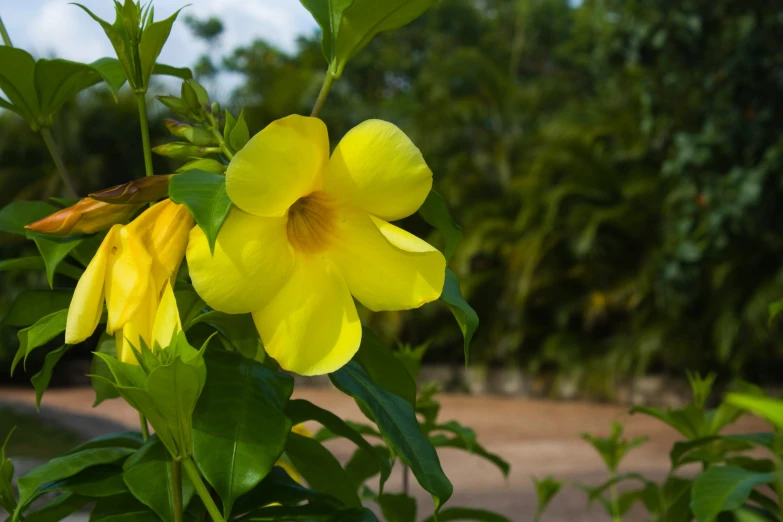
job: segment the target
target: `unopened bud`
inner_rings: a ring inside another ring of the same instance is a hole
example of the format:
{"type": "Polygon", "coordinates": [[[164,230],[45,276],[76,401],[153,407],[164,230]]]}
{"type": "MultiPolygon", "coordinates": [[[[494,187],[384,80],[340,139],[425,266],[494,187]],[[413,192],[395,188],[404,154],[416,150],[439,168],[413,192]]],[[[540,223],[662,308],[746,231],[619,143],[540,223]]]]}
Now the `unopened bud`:
{"type": "Polygon", "coordinates": [[[221,107],[219,102],[215,101],[211,103],[211,110],[213,115],[217,116],[221,114],[221,107]]]}
{"type": "Polygon", "coordinates": [[[181,159],[200,158],[212,154],[218,153],[220,149],[218,147],[200,146],[183,142],[173,142],[162,145],[153,148],[152,151],[159,155],[176,159],[181,159]]]}
{"type": "Polygon", "coordinates": [[[196,145],[212,145],[217,143],[213,135],[205,128],[201,126],[194,126],[182,123],[172,119],[166,118],[164,121],[169,131],[174,136],[187,139],[190,142],[196,145]]]}
{"type": "Polygon", "coordinates": [[[110,204],[90,198],[84,198],[75,204],[25,226],[25,229],[42,234],[55,235],[92,234],[109,228],[114,225],[127,222],[134,213],[140,209],[141,205],[133,204],[110,204]]]}
{"type": "Polygon", "coordinates": [[[173,175],[155,175],[142,178],[97,192],[90,194],[90,198],[112,204],[127,204],[146,203],[156,201],[166,196],[168,192],[168,187],[170,180],[173,175]]]}

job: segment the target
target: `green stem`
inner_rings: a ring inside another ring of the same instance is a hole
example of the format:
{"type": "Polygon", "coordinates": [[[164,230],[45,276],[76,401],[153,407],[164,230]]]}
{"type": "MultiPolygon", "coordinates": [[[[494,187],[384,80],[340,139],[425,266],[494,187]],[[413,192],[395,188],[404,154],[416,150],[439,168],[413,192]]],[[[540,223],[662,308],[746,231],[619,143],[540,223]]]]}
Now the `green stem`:
{"type": "Polygon", "coordinates": [[[141,413],[139,413],[140,426],[143,439],[144,443],[145,442],[149,439],[149,431],[147,421],[145,416],[141,413]]]}
{"type": "MultiPolygon", "coordinates": [[[[622,518],[619,513],[619,499],[618,492],[616,484],[613,483],[610,487],[610,500],[612,511],[612,518],[613,522],[622,522],[622,518]]],[[[615,480],[613,479],[617,476],[613,470],[610,474],[610,480],[615,480]]]]}
{"type": "Polygon", "coordinates": [[[145,93],[138,92],[136,94],[138,105],[141,130],[144,159],[146,176],[153,176],[154,174],[149,131],[145,93]]]}
{"type": "Polygon", "coordinates": [[[312,111],[311,116],[316,117],[320,112],[326,100],[334,82],[337,77],[329,70],[328,70],[321,89],[312,111]]]}
{"type": "Polygon", "coordinates": [[[173,492],[174,514],[174,522],[183,522],[183,508],[182,485],[181,462],[175,459],[172,459],[172,480],[173,492]]]}
{"type": "Polygon", "coordinates": [[[214,125],[210,129],[214,137],[215,137],[219,144],[220,151],[229,161],[233,159],[234,155],[228,148],[225,142],[224,138],[214,125]]]}
{"type": "Polygon", "coordinates": [[[192,482],[198,495],[199,495],[213,521],[214,522],[225,522],[220,512],[205,485],[193,461],[189,458],[182,461],[185,470],[192,482]]]}
{"type": "Polygon", "coordinates": [[[64,183],[73,197],[78,197],[74,184],[66,168],[62,158],[58,151],[52,135],[50,131],[46,126],[40,130],[41,136],[51,156],[64,183]]]}
{"type": "Polygon", "coordinates": [[[0,33],[2,36],[3,41],[5,45],[9,47],[13,47],[13,45],[9,35],[3,22],[2,23],[2,18],[0,18],[0,33]]]}

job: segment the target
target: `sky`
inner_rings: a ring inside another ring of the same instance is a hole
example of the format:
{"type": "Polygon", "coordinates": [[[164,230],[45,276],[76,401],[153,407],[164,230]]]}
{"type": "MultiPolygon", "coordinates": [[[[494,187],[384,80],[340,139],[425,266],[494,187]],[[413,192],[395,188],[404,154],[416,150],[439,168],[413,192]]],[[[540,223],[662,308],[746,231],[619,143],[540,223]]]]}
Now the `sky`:
{"type": "MultiPolygon", "coordinates": [[[[202,42],[196,40],[183,22],[176,23],[159,61],[174,66],[190,66],[207,50],[214,56],[226,54],[238,46],[247,44],[260,37],[286,50],[293,50],[297,36],[310,33],[318,27],[310,15],[297,0],[155,0],[155,20],[164,19],[183,5],[190,4],[180,15],[189,14],[201,19],[216,15],[224,22],[225,30],[216,48],[208,50],[202,42]]],[[[90,62],[105,56],[114,56],[114,52],[100,26],[78,7],[69,4],[71,0],[0,0],[0,15],[8,30],[14,46],[23,48],[37,57],[58,57],[83,62],[90,62]]],[[[101,18],[114,22],[113,0],[80,0],[80,2],[101,18]]],[[[221,87],[230,88],[237,80],[226,76],[221,87]]]]}

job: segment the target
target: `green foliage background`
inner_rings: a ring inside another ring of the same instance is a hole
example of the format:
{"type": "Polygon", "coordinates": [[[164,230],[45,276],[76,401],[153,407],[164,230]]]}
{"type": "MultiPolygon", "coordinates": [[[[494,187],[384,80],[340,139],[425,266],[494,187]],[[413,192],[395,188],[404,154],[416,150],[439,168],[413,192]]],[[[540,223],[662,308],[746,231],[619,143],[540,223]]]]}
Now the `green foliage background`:
{"type": "MultiPolygon", "coordinates": [[[[337,82],[322,113],[334,143],[352,126],[370,117],[396,122],[418,144],[436,176],[436,184],[462,225],[466,236],[451,264],[482,321],[474,342],[474,362],[520,366],[529,372],[556,374],[609,394],[615,377],[690,368],[765,380],[779,373],[781,348],[767,324],[768,305],[783,295],[781,212],[783,153],[783,11],[766,0],[588,0],[575,8],[566,0],[444,0],[413,24],[375,39],[337,82]]],[[[300,40],[297,53],[287,54],[260,40],[221,59],[203,57],[195,68],[203,84],[222,71],[242,74],[243,84],[224,104],[244,111],[253,132],[275,119],[293,113],[308,114],[321,83],[324,69],[319,34],[300,40]]],[[[126,92],[117,107],[108,92],[95,90],[61,112],[54,129],[82,194],[143,175],[134,99],[126,92]]],[[[43,145],[21,120],[6,112],[0,115],[0,203],[60,195],[57,178],[43,145]]],[[[460,364],[462,339],[446,309],[427,307],[411,314],[378,314],[369,319],[384,336],[415,344],[432,338],[429,360],[460,364]]],[[[1,274],[2,306],[8,306],[30,274],[1,274]]],[[[7,259],[35,246],[2,233],[0,254],[7,259]]],[[[202,39],[220,38],[218,21],[192,19],[188,23],[202,39]]],[[[154,104],[152,145],[167,142],[162,105],[154,104]]],[[[156,157],[156,173],[172,172],[178,165],[156,157]]],[[[0,353],[16,348],[12,332],[5,331],[0,353]]],[[[403,225],[421,234],[430,230],[416,217],[403,225]]]]}

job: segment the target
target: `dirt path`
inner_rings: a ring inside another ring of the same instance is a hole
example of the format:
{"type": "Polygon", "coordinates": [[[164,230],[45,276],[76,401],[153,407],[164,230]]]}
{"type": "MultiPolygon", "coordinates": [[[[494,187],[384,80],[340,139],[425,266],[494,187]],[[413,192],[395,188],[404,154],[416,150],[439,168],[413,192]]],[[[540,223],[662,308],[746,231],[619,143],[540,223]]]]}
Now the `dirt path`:
{"type": "MultiPolygon", "coordinates": [[[[444,469],[454,484],[455,492],[448,505],[488,508],[501,512],[515,522],[529,521],[535,508],[535,496],[530,476],[544,477],[551,474],[558,478],[595,484],[600,483],[604,476],[601,460],[579,436],[584,431],[606,435],[613,420],[621,420],[629,436],[649,435],[650,443],[630,453],[622,470],[640,472],[655,478],[663,477],[668,469],[668,449],[679,438],[676,433],[661,423],[643,416],[629,416],[625,407],[576,402],[564,403],[533,400],[443,395],[441,420],[456,419],[475,430],[483,446],[510,462],[512,469],[508,479],[504,479],[496,468],[480,459],[454,450],[444,450],[441,455],[444,469]]],[[[121,401],[109,401],[92,410],[93,392],[88,388],[50,390],[44,398],[42,414],[54,418],[87,436],[96,436],[123,426],[133,430],[138,424],[137,413],[121,401]]],[[[567,486],[543,518],[543,522],[608,521],[597,505],[589,512],[585,512],[585,495],[573,486],[567,486]]],[[[360,421],[363,417],[352,400],[336,390],[303,388],[295,391],[295,397],[308,399],[345,419],[360,421]]],[[[0,389],[0,402],[29,407],[34,401],[33,391],[0,389]]],[[[727,431],[764,431],[767,427],[758,419],[746,418],[727,431]]],[[[334,441],[330,446],[341,460],[348,459],[354,447],[344,441],[334,441]]],[[[431,513],[431,501],[425,491],[415,490],[421,515],[431,513]]],[[[386,491],[401,490],[401,476],[397,472],[390,481],[386,491]]]]}

